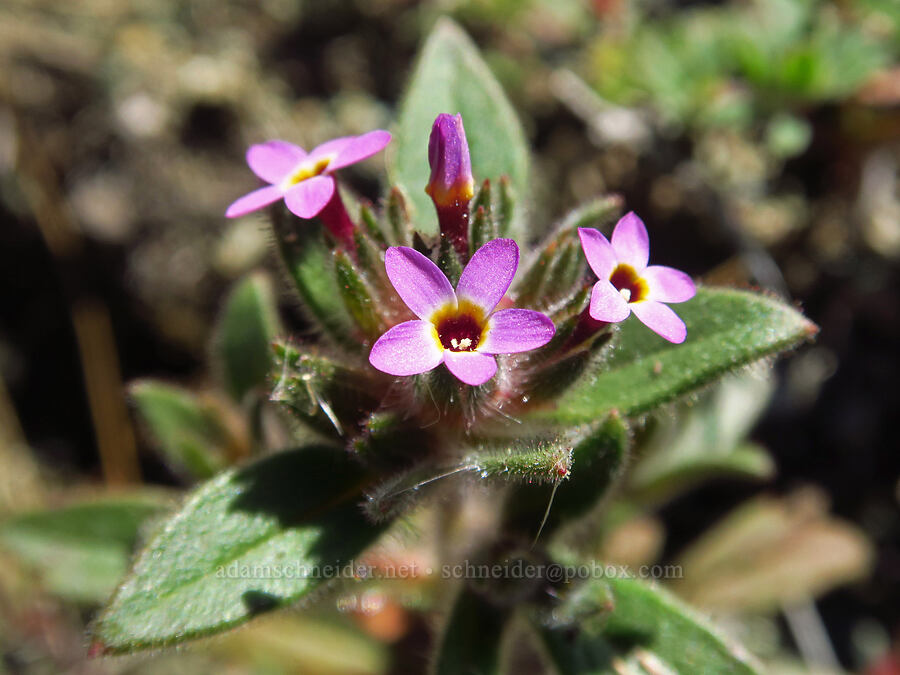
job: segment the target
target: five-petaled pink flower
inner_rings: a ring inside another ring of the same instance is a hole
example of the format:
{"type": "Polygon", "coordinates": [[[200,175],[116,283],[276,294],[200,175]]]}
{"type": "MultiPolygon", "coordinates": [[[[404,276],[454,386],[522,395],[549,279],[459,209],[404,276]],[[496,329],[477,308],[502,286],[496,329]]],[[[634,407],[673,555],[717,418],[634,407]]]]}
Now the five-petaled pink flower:
{"type": "Polygon", "coordinates": [[[590,266],[599,279],[592,289],[589,312],[591,317],[597,320],[612,323],[623,321],[632,312],[649,328],[671,342],[684,343],[687,331],[684,322],[665,303],[677,303],[691,299],[696,293],[694,282],[685,273],[666,266],[648,266],[649,254],[649,238],[645,225],[635,213],[629,212],[617,222],[610,241],[596,229],[578,228],[583,250],[590,266]]]}
{"type": "Polygon", "coordinates": [[[247,162],[254,174],[271,185],[256,190],[238,199],[228,207],[225,216],[237,217],[262,208],[283,198],[288,209],[301,218],[310,219],[316,216],[329,204],[336,191],[336,184],[331,174],[335,171],[365,159],[381,151],[391,141],[391,136],[387,131],[375,130],[359,136],[337,138],[320,145],[307,154],[302,148],[284,141],[274,140],[251,146],[246,153],[247,162]]]}
{"type": "Polygon", "coordinates": [[[449,280],[432,261],[410,247],[390,247],[384,258],[387,275],[402,300],[420,318],[396,325],[383,334],[373,346],[368,359],[374,367],[391,375],[404,376],[426,372],[444,363],[453,375],[466,384],[478,386],[492,378],[498,369],[494,355],[527,351],[543,346],[554,336],[554,323],[541,312],[513,308],[493,311],[510,286],[518,266],[519,249],[512,239],[495,239],[482,246],[473,256],[463,271],[455,292],[449,280]]]}

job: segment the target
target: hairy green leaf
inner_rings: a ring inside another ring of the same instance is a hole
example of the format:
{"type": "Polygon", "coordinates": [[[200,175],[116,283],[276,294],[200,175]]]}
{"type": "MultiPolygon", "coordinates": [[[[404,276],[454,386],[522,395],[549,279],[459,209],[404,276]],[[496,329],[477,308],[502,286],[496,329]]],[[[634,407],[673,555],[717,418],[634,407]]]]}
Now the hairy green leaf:
{"type": "MultiPolygon", "coordinates": [[[[471,155],[472,169],[476,180],[495,179],[504,174],[509,174],[517,195],[528,194],[529,152],[520,122],[498,83],[480,56],[476,47],[465,33],[449,19],[442,19],[437,24],[424,45],[408,89],[401,105],[394,141],[389,149],[389,168],[392,181],[405,188],[416,211],[417,228],[426,233],[436,233],[437,221],[433,205],[424,190],[430,175],[427,152],[429,136],[433,122],[439,113],[462,114],[471,155]]],[[[511,228],[500,233],[505,236],[518,236],[522,234],[522,208],[512,219],[511,228]]]]}
{"type": "Polygon", "coordinates": [[[594,595],[598,601],[593,614],[585,614],[576,621],[562,625],[545,622],[536,628],[546,657],[561,675],[603,674],[621,672],[614,663],[633,665],[637,671],[675,673],[687,675],[751,675],[757,672],[750,656],[739,646],[728,641],[685,605],[663,590],[630,578],[612,577],[605,580],[591,580],[585,584],[590,587],[600,587],[594,595]]]}
{"type": "Polygon", "coordinates": [[[775,299],[754,293],[731,289],[700,288],[692,300],[674,306],[688,327],[687,341],[680,345],[673,345],[651,331],[633,317],[623,324],[617,347],[603,364],[601,371],[585,377],[557,400],[554,407],[536,411],[531,418],[565,425],[592,422],[614,409],[627,416],[642,414],[705,386],[739,367],[791,348],[815,335],[817,327],[794,309],[775,299]]]}
{"type": "Polygon", "coordinates": [[[170,519],[140,555],[132,571],[93,627],[97,649],[107,653],[122,653],[181,642],[239,625],[257,615],[308,595],[327,579],[338,575],[337,568],[348,565],[384,528],[370,524],[363,516],[358,504],[367,479],[360,468],[340,450],[325,446],[313,446],[282,452],[242,469],[228,471],[199,487],[170,519]]]}
{"type": "Polygon", "coordinates": [[[694,675],[751,674],[757,672],[750,660],[750,656],[739,646],[731,643],[717,633],[688,607],[663,590],[634,579],[614,577],[606,580],[611,592],[614,607],[602,630],[603,637],[619,651],[646,650],[666,664],[675,672],[694,675]]]}

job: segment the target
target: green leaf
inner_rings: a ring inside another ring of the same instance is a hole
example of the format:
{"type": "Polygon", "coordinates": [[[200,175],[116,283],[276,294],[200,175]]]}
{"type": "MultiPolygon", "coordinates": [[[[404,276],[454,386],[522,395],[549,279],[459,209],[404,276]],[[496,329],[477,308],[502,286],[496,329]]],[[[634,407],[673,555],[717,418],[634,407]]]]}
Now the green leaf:
{"type": "Polygon", "coordinates": [[[224,466],[225,450],[229,442],[229,435],[217,412],[210,406],[203,404],[192,392],[157,381],[145,380],[131,384],[129,392],[136,405],[138,414],[167,462],[176,470],[201,479],[210,477],[224,466]]]}
{"type": "Polygon", "coordinates": [[[267,275],[258,272],[247,277],[238,283],[231,292],[222,311],[213,341],[213,349],[226,389],[235,400],[241,401],[248,392],[265,384],[271,368],[272,355],[271,344],[274,338],[283,332],[279,319],[271,281],[267,275]]]}
{"type": "Polygon", "coordinates": [[[107,598],[127,569],[128,561],[142,523],[163,510],[163,498],[149,494],[118,497],[72,504],[61,508],[20,514],[0,523],[0,547],[10,551],[34,570],[49,591],[68,600],[90,604],[100,603],[107,598]]]}
{"type": "Polygon", "coordinates": [[[503,631],[507,622],[508,612],[491,604],[468,587],[463,587],[456,598],[441,639],[432,672],[436,675],[500,675],[500,651],[503,631]]]}
{"type": "Polygon", "coordinates": [[[766,449],[743,440],[768,403],[772,389],[771,382],[754,375],[740,377],[726,377],[715,387],[703,393],[695,404],[681,406],[675,415],[660,416],[643,445],[642,458],[629,473],[628,490],[631,496],[645,502],[662,502],[709,477],[726,476],[754,479],[769,478],[774,472],[774,465],[766,449]]]}
{"type": "Polygon", "coordinates": [[[753,675],[757,671],[746,650],[724,638],[688,607],[663,590],[633,579],[621,577],[610,577],[603,581],[591,580],[569,592],[596,600],[593,612],[586,606],[579,607],[580,616],[572,617],[563,609],[554,612],[550,621],[543,620],[536,628],[545,656],[561,675],[601,674],[623,672],[614,666],[615,661],[633,666],[636,672],[662,672],[688,675],[753,675]],[[553,625],[561,615],[564,621],[561,625],[553,625]]]}
{"type": "Polygon", "coordinates": [[[358,504],[368,478],[339,448],[312,446],[301,449],[282,452],[242,469],[228,471],[196,489],[139,556],[132,571],[97,621],[94,631],[97,649],[107,653],[121,653],[172,644],[218,632],[245,622],[251,617],[307,596],[327,578],[335,576],[337,566],[345,566],[378,536],[384,527],[370,524],[363,516],[358,504]]]}
{"type": "Polygon", "coordinates": [[[754,293],[730,289],[700,288],[692,300],[674,307],[688,326],[687,341],[680,345],[673,345],[651,331],[633,317],[623,324],[617,346],[599,372],[585,377],[557,400],[555,408],[535,411],[531,418],[566,425],[592,422],[614,409],[626,416],[638,415],[652,410],[705,386],[737,368],[791,348],[815,335],[817,327],[794,309],[775,299],[754,293]]]}
{"type": "MultiPolygon", "coordinates": [[[[437,220],[433,205],[424,190],[430,175],[427,153],[429,137],[434,120],[439,113],[462,114],[471,156],[473,174],[476,180],[496,179],[505,174],[510,176],[513,187],[518,195],[529,194],[529,153],[521,125],[513,109],[470,38],[450,19],[440,19],[426,41],[400,109],[394,140],[389,149],[389,168],[391,179],[405,188],[415,209],[415,221],[419,230],[426,233],[437,233],[437,220]]],[[[521,236],[523,211],[520,207],[509,231],[500,232],[505,236],[521,236]]]]}
{"type": "Polygon", "coordinates": [[[612,595],[614,608],[610,614],[602,631],[603,637],[619,651],[626,652],[639,648],[651,652],[674,672],[694,675],[751,674],[757,672],[744,649],[727,641],[689,608],[665,591],[634,579],[613,577],[606,580],[612,595]]]}

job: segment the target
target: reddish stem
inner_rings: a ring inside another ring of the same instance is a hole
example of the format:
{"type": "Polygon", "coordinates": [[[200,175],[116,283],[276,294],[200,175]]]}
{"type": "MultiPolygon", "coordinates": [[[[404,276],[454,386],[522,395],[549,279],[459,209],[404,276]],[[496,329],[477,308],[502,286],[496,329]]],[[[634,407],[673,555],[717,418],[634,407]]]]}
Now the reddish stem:
{"type": "Polygon", "coordinates": [[[320,213],[318,217],[338,241],[347,250],[353,255],[356,251],[356,244],[354,235],[355,227],[341,199],[339,190],[336,186],[332,197],[320,213]]]}
{"type": "Polygon", "coordinates": [[[572,334],[560,351],[564,352],[579,346],[605,328],[611,324],[607,322],[597,320],[590,316],[590,305],[580,313],[578,324],[572,334]]]}
{"type": "Polygon", "coordinates": [[[463,265],[467,264],[469,257],[469,216],[468,201],[464,202],[456,202],[449,206],[436,206],[440,229],[441,237],[449,240],[454,247],[463,265]]]}

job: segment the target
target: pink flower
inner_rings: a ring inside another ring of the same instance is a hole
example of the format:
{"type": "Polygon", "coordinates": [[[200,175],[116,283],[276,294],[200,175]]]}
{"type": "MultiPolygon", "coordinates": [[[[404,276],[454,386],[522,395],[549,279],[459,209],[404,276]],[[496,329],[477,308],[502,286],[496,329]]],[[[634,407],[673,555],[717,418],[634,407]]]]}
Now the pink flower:
{"type": "Polygon", "coordinates": [[[283,198],[288,209],[300,218],[309,219],[315,217],[329,204],[336,192],[336,184],[331,174],[335,171],[365,159],[381,151],[391,141],[391,136],[387,131],[375,130],[359,136],[344,137],[332,140],[318,146],[308,154],[300,147],[284,141],[274,140],[251,146],[246,153],[247,162],[254,174],[271,185],[256,190],[238,199],[228,207],[225,216],[238,217],[259,209],[283,198]]]}
{"type": "Polygon", "coordinates": [[[493,377],[497,369],[494,355],[527,351],[543,346],[555,333],[555,326],[548,317],[537,311],[510,308],[494,311],[510,285],[518,267],[519,249],[512,239],[494,239],[480,248],[465,267],[455,291],[447,278],[433,262],[410,247],[391,247],[386,251],[385,264],[388,277],[403,301],[420,319],[397,324],[382,335],[371,349],[369,360],[374,367],[391,375],[404,376],[426,372],[444,363],[453,375],[466,384],[478,386],[493,377]]]}
{"type": "Polygon", "coordinates": [[[578,228],[583,250],[590,266],[599,279],[592,289],[589,313],[595,320],[613,323],[625,320],[632,312],[649,328],[671,342],[680,344],[685,340],[687,331],[684,323],[665,303],[676,303],[688,300],[696,294],[695,285],[688,275],[671,267],[647,265],[649,258],[649,238],[645,225],[636,214],[630,212],[619,220],[609,241],[596,229],[578,228]]]}

